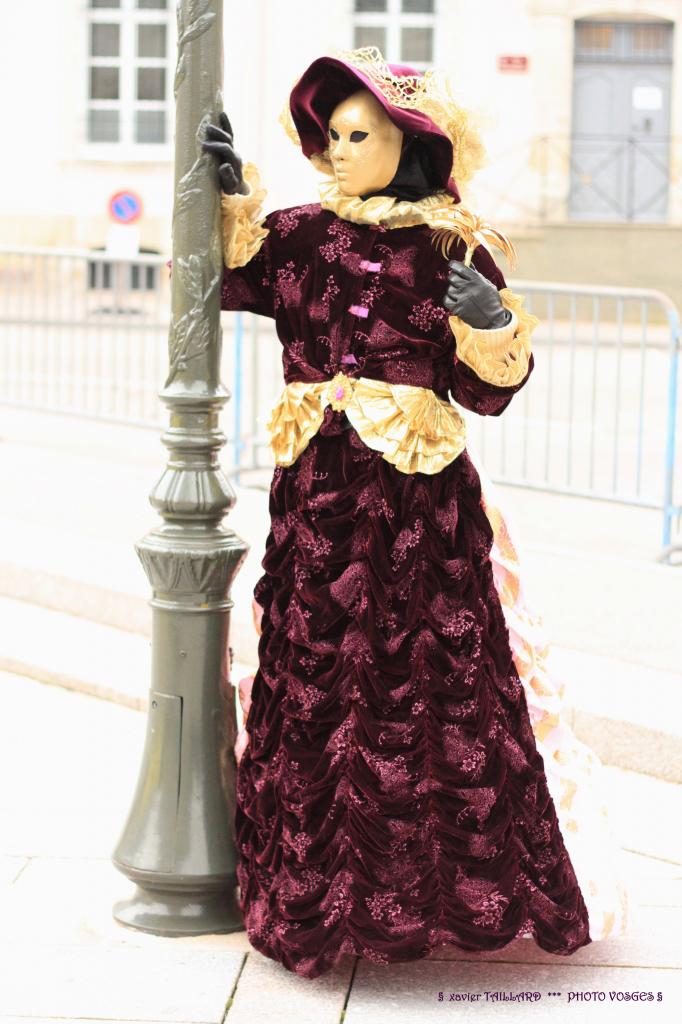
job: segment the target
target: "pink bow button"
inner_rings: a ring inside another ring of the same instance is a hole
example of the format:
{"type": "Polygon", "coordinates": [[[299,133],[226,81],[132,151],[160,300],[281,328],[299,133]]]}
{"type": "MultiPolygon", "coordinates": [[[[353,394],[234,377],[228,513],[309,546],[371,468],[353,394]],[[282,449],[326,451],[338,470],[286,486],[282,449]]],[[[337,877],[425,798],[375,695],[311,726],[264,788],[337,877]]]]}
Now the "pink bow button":
{"type": "Polygon", "coordinates": [[[380,272],[382,268],[382,262],[374,262],[364,259],[360,261],[360,268],[366,271],[376,273],[380,272]]]}
{"type": "Polygon", "coordinates": [[[349,308],[349,312],[358,317],[367,318],[369,311],[368,307],[357,305],[351,305],[349,308]]]}

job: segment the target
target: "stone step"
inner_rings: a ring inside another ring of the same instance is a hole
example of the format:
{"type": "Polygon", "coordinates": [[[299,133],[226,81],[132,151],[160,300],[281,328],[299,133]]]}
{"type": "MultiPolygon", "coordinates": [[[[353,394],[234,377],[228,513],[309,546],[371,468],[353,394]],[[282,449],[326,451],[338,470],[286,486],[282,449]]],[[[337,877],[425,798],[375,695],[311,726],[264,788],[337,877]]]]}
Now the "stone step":
{"type": "MultiPolygon", "coordinates": [[[[151,681],[151,638],[25,602],[0,597],[0,620],[3,624],[4,637],[0,654],[0,670],[86,694],[146,712],[151,681]]],[[[255,667],[233,658],[230,679],[235,688],[242,676],[253,674],[255,667]]]]}
{"type": "Polygon", "coordinates": [[[565,702],[568,720],[577,736],[597,753],[603,762],[673,782],[682,782],[682,725],[679,714],[679,694],[682,687],[682,674],[631,661],[617,659],[552,644],[553,669],[566,684],[565,702]]]}
{"type": "MultiPolygon", "coordinates": [[[[0,518],[0,595],[123,631],[150,638],[152,629],[151,588],[134,546],[150,530],[160,524],[160,518],[151,511],[133,519],[128,529],[117,534],[107,527],[108,536],[89,535],[85,522],[77,521],[73,530],[61,523],[49,525],[4,516],[0,518]]],[[[252,607],[253,588],[262,571],[260,564],[268,532],[267,503],[260,491],[249,488],[235,488],[238,494],[235,510],[223,520],[224,530],[231,530],[249,546],[246,558],[233,581],[230,596],[234,603],[231,613],[232,644],[239,659],[256,664],[258,637],[254,629],[252,607]]]]}

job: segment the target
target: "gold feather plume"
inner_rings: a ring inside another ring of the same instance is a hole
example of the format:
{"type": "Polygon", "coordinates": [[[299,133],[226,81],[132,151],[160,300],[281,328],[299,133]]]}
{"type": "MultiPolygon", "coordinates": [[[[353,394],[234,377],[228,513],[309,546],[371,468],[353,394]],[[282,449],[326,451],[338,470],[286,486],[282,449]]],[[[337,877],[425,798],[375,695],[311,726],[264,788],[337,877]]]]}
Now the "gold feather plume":
{"type": "Polygon", "coordinates": [[[459,205],[453,205],[436,210],[429,218],[429,224],[433,231],[432,239],[435,245],[439,245],[444,258],[448,256],[452,245],[457,237],[462,237],[467,247],[463,265],[470,266],[474,250],[481,243],[490,253],[492,245],[501,250],[508,261],[511,269],[515,268],[517,256],[516,250],[510,238],[474,213],[459,205]]]}

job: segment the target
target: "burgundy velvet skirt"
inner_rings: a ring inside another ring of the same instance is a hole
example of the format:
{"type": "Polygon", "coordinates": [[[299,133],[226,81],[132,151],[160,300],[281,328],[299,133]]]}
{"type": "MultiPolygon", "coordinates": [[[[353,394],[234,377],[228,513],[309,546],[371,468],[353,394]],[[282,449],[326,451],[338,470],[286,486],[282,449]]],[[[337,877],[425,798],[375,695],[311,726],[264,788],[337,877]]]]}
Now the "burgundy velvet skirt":
{"type": "Polygon", "coordinates": [[[513,656],[489,557],[494,534],[481,503],[480,478],[466,451],[438,474],[403,474],[360,440],[344,413],[327,408],[322,426],[292,467],[275,467],[269,498],[271,527],[254,596],[263,608],[258,660],[246,725],[250,740],[238,765],[235,828],[240,905],[251,946],[302,977],[317,978],[349,953],[383,965],[420,959],[446,944],[469,952],[497,950],[524,934],[548,952],[567,956],[591,941],[586,906],[562,837],[513,656]]]}

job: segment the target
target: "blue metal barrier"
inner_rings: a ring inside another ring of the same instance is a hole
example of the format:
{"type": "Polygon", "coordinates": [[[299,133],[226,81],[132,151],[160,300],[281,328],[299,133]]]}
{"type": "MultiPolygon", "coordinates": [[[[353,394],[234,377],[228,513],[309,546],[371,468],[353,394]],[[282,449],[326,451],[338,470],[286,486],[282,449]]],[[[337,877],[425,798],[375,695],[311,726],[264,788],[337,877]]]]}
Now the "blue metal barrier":
{"type": "MultiPolygon", "coordinates": [[[[682,504],[675,486],[682,469],[678,435],[680,315],[667,295],[653,290],[510,279],[509,287],[526,297],[526,307],[541,319],[532,337],[536,371],[501,417],[477,417],[464,411],[470,437],[494,482],[660,510],[662,517],[662,559],[681,549],[679,533],[682,504]]],[[[0,403],[160,429],[167,416],[158,397],[167,356],[169,309],[168,279],[162,257],[139,256],[135,261],[114,260],[108,277],[90,251],[0,248],[0,403]],[[156,275],[157,288],[146,291],[135,287],[134,268],[156,275]]],[[[281,346],[271,321],[246,314],[223,313],[224,338],[221,374],[232,390],[231,476],[265,488],[273,463],[265,424],[283,385],[281,346]]]]}
{"type": "MultiPolygon", "coordinates": [[[[673,524],[682,511],[674,480],[680,479],[680,447],[677,443],[678,372],[681,317],[668,296],[654,290],[601,287],[581,284],[511,280],[508,286],[526,297],[526,307],[541,319],[532,339],[537,364],[532,378],[501,417],[478,417],[463,409],[469,433],[491,477],[496,483],[661,510],[663,559],[667,560],[678,545],[672,544],[673,524]]],[[[242,418],[241,435],[249,450],[248,460],[239,462],[240,471],[272,466],[264,423],[282,385],[280,344],[269,323],[246,313],[253,364],[245,390],[252,418],[242,418]]]]}

